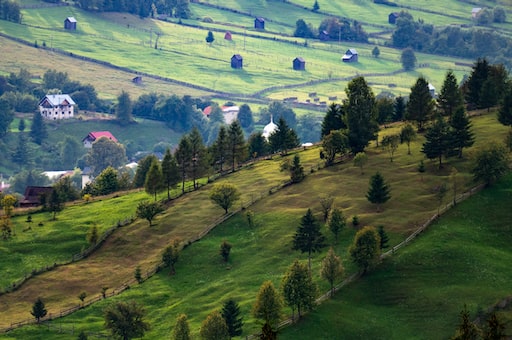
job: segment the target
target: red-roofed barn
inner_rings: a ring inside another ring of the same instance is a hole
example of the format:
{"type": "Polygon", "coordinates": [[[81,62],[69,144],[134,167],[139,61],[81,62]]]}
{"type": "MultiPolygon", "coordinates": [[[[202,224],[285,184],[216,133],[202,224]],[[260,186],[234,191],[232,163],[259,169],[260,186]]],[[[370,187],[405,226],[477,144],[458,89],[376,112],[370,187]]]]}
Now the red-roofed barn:
{"type": "Polygon", "coordinates": [[[91,148],[93,143],[100,138],[103,137],[107,138],[115,142],[119,142],[118,141],[109,131],[97,131],[95,132],[90,132],[82,141],[84,145],[84,147],[89,148],[91,148]]]}

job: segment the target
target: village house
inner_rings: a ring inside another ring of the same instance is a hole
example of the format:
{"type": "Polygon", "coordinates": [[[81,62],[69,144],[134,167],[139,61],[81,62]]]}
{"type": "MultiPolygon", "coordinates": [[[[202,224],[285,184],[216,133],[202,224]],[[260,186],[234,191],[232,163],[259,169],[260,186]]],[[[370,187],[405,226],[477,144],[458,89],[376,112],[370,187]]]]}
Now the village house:
{"type": "Polygon", "coordinates": [[[76,105],[69,95],[65,94],[53,94],[51,95],[46,95],[39,103],[39,110],[44,119],[48,119],[55,120],[68,119],[74,117],[74,105],[76,105]]]}
{"type": "Polygon", "coordinates": [[[348,49],[342,57],[342,61],[345,62],[358,62],[358,52],[354,49],[348,49]]]}
{"type": "Polygon", "coordinates": [[[93,132],[90,132],[82,141],[85,148],[91,148],[93,143],[100,138],[103,137],[107,138],[117,143],[119,141],[108,131],[97,131],[93,132]]]}

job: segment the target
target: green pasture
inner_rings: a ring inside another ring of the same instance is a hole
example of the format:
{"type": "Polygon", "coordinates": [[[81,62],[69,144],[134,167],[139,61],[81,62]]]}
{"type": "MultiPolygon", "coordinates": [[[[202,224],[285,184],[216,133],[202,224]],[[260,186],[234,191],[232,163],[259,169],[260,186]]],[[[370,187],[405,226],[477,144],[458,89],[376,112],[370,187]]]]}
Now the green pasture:
{"type": "MultiPolygon", "coordinates": [[[[341,208],[349,223],[354,215],[358,216],[362,225],[384,225],[390,237],[390,245],[397,244],[437,211],[439,204],[435,198],[435,187],[447,180],[453,166],[459,171],[457,179],[460,192],[472,185],[468,169],[468,158],[461,160],[450,160],[440,172],[434,162],[426,162],[427,172],[422,175],[417,172],[419,161],[423,158],[420,152],[422,137],[411,146],[412,155],[407,155],[406,145],[401,145],[391,163],[386,152],[372,144],[368,148],[369,161],[362,172],[349,161],[319,171],[318,148],[311,148],[299,154],[306,170],[310,174],[302,183],[285,188],[267,197],[268,189],[275,183],[281,183],[287,175],[276,170],[281,160],[278,155],[271,161],[259,162],[223,179],[239,186],[243,192],[241,203],[245,204],[259,197],[265,198],[249,208],[255,213],[256,227],[249,229],[243,212],[215,228],[208,236],[184,249],[177,267],[177,275],[170,277],[165,271],[114,299],[134,299],[146,305],[152,328],[147,337],[156,338],[166,337],[173,325],[176,316],[183,311],[189,315],[193,332],[197,333],[202,321],[210,311],[220,308],[222,302],[229,297],[237,299],[241,305],[246,323],[244,335],[256,332],[259,326],[250,316],[249,312],[260,284],[266,279],[271,279],[278,287],[283,273],[295,257],[306,261],[306,255],[291,250],[291,240],[302,215],[310,207],[320,219],[320,199],[328,194],[335,198],[335,206],[341,208]],[[378,169],[391,186],[392,198],[380,213],[364,198],[370,177],[378,169]],[[230,261],[225,265],[218,254],[219,245],[224,239],[233,244],[230,261]]],[[[104,265],[94,270],[95,280],[101,282],[103,274],[99,268],[119,268],[110,272],[111,277],[119,274],[123,256],[135,257],[140,246],[134,240],[141,235],[156,242],[152,248],[145,247],[145,265],[158,261],[159,252],[156,247],[172,235],[183,235],[186,240],[198,230],[222,210],[209,202],[206,188],[183,197],[155,221],[157,225],[146,231],[143,220],[130,227],[128,234],[114,236],[110,243],[94,255],[95,261],[104,265]]],[[[68,317],[54,321],[52,325],[66,329],[84,329],[91,332],[102,332],[102,310],[106,302],[102,302],[68,317]]],[[[493,114],[473,117],[478,144],[483,145],[492,140],[501,140],[507,129],[497,123],[493,114]]],[[[340,237],[340,243],[334,246],[337,252],[343,258],[347,274],[355,271],[347,256],[347,249],[356,230],[349,224],[340,237]]],[[[44,334],[39,327],[26,327],[8,334],[3,337],[37,338],[43,334],[59,339],[54,330],[44,334]]],[[[322,292],[327,290],[326,284],[318,279],[319,266],[327,248],[320,254],[313,254],[313,272],[322,292]]],[[[78,304],[78,298],[68,292],[60,295],[67,306],[78,304]]],[[[29,317],[28,312],[17,308],[8,312],[10,316],[20,320],[29,317]]],[[[381,136],[399,131],[399,125],[382,130],[381,136]]],[[[91,297],[98,295],[100,291],[85,288],[91,297]]],[[[47,305],[54,312],[59,312],[50,305],[57,302],[55,297],[47,305]]],[[[333,236],[324,228],[329,243],[333,242],[333,236]]],[[[124,276],[133,272],[133,268],[123,268],[124,276]]],[[[89,260],[85,260],[77,264],[87,268],[89,260]]],[[[357,325],[361,318],[347,320],[357,325]]],[[[452,199],[451,191],[445,199],[445,203],[452,199]]],[[[29,310],[30,302],[25,302],[25,309],[29,310]]],[[[353,297],[357,301],[362,297],[353,297]]]]}
{"type": "MultiPolygon", "coordinates": [[[[297,325],[284,329],[280,334],[281,339],[309,339],[313,338],[334,339],[341,335],[348,339],[446,339],[453,335],[459,322],[459,313],[466,304],[473,320],[479,310],[485,311],[510,295],[512,285],[509,278],[512,274],[509,264],[512,260],[512,253],[509,246],[511,241],[509,208],[512,203],[512,175],[491,188],[483,191],[446,214],[410,245],[382,263],[377,269],[357,282],[346,287],[336,294],[335,298],[324,303],[297,325]]],[[[503,321],[510,320],[510,306],[497,314],[503,321]]],[[[512,330],[508,321],[507,334],[512,330]]]]}

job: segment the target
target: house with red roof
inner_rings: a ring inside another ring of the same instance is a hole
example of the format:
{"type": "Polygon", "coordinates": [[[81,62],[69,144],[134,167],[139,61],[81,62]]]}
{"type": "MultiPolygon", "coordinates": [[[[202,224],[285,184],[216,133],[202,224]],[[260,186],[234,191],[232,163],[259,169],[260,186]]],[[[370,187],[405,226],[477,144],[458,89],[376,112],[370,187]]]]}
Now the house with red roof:
{"type": "Polygon", "coordinates": [[[93,143],[100,138],[104,137],[109,139],[117,143],[119,141],[108,131],[93,131],[95,132],[91,132],[82,140],[84,147],[89,148],[91,148],[93,143]]]}

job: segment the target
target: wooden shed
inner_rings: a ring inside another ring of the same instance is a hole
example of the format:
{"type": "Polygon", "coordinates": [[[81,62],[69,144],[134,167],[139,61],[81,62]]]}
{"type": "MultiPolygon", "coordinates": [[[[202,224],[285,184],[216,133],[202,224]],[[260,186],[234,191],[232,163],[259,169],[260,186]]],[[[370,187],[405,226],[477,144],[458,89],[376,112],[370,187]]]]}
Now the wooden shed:
{"type": "Polygon", "coordinates": [[[231,32],[227,31],[224,36],[224,39],[230,41],[232,41],[232,36],[231,32]]]}
{"type": "Polygon", "coordinates": [[[325,41],[329,40],[329,33],[325,30],[324,30],[319,33],[319,39],[323,41],[325,41]]]}
{"type": "Polygon", "coordinates": [[[298,70],[302,71],[305,70],[305,62],[304,58],[300,57],[296,57],[293,61],[293,70],[298,70]]]}
{"type": "Polygon", "coordinates": [[[64,29],[69,30],[76,30],[77,26],[77,20],[73,17],[67,17],[64,22],[64,29]]]}
{"type": "Polygon", "coordinates": [[[231,67],[235,69],[242,69],[243,67],[243,59],[241,55],[240,54],[236,54],[232,56],[231,61],[231,67]]]}
{"type": "Polygon", "coordinates": [[[256,18],[255,17],[254,24],[254,28],[257,29],[265,29],[265,19],[260,17],[256,18]]]}
{"type": "Polygon", "coordinates": [[[348,49],[344,55],[342,57],[342,61],[345,62],[358,62],[358,52],[354,49],[348,49]]]}
{"type": "Polygon", "coordinates": [[[400,13],[396,12],[393,12],[388,15],[388,23],[391,24],[396,24],[396,20],[398,19],[400,13]]]}

